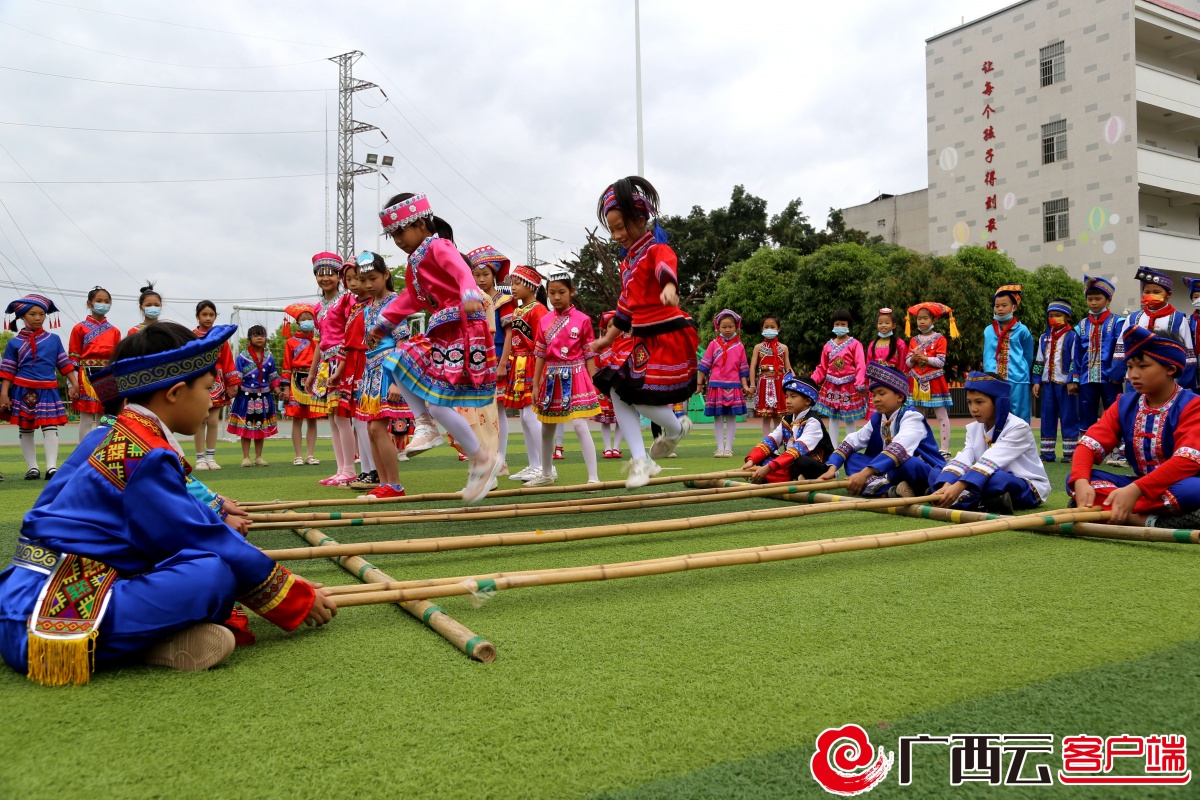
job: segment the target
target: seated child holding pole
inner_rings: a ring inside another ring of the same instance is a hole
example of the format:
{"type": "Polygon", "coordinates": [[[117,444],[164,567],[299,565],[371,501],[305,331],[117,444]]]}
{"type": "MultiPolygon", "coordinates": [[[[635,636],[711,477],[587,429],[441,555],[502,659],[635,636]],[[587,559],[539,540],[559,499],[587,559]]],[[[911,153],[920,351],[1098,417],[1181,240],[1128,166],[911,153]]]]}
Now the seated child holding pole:
{"type": "Polygon", "coordinates": [[[974,510],[981,508],[990,513],[1012,514],[1015,509],[1031,509],[1044,502],[1052,489],[1043,463],[1039,456],[1030,424],[1010,413],[1011,385],[994,373],[971,372],[966,381],[967,405],[974,421],[967,426],[965,446],[931,482],[939,499],[936,504],[941,507],[974,510]]]}
{"type": "Polygon", "coordinates": [[[174,432],[190,437],[207,417],[218,351],[237,328],[220,325],[202,339],[175,323],[157,323],[119,343],[111,369],[119,392],[129,403],[94,449],[77,448],[52,484],[25,517],[12,565],[0,575],[0,655],[9,666],[46,685],[86,684],[94,667],[108,668],[139,661],[184,670],[205,669],[223,661],[234,650],[234,634],[225,626],[236,600],[285,630],[329,622],[337,606],[323,591],[275,563],[223,522],[214,510],[190,498],[185,479],[190,470],[174,432]]]}
{"type": "Polygon", "coordinates": [[[852,495],[902,497],[922,495],[928,491],[930,479],[944,468],[946,462],[939,453],[938,444],[921,410],[905,404],[909,398],[910,384],[908,376],[882,364],[872,363],[867,366],[867,378],[875,411],[864,426],[848,436],[830,457],[828,469],[820,476],[824,481],[835,478],[839,469],[844,466],[848,478],[847,493],[852,495]]]}
{"type": "Polygon", "coordinates": [[[782,380],[786,408],[791,417],[782,421],[778,426],[750,451],[745,461],[744,470],[754,470],[750,480],[753,483],[778,483],[802,479],[816,479],[827,469],[826,461],[833,449],[827,429],[814,408],[819,391],[813,381],[788,373],[782,380]]]}
{"type": "Polygon", "coordinates": [[[1187,366],[1188,351],[1184,345],[1168,333],[1155,333],[1143,327],[1126,328],[1122,338],[1126,376],[1134,391],[1123,393],[1086,432],[1075,451],[1067,488],[1078,508],[1100,504],[1112,510],[1111,522],[1176,529],[1200,526],[1200,411],[1200,398],[1176,382],[1187,366]],[[1135,476],[1119,475],[1094,469],[1095,465],[1122,443],[1135,476]]]}

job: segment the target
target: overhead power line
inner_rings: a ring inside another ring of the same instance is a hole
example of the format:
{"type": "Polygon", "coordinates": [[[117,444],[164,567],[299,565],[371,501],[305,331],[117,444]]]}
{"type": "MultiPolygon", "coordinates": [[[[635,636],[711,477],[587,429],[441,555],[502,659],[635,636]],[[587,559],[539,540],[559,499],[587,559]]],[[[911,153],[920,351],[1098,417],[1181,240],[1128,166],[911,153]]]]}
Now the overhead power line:
{"type": "Polygon", "coordinates": [[[168,135],[267,135],[317,134],[326,132],[322,129],[302,130],[260,131],[190,131],[168,130],[122,129],[70,126],[28,123],[5,121],[0,121],[0,125],[46,129],[83,131],[88,132],[107,132],[141,134],[168,135]]]}
{"type": "Polygon", "coordinates": [[[307,173],[303,174],[264,176],[170,179],[120,180],[28,180],[0,181],[4,185],[36,184],[49,185],[59,184],[64,185],[121,185],[220,182],[251,181],[258,180],[277,180],[316,177],[324,177],[324,173],[307,173]]]}
{"type": "Polygon", "coordinates": [[[167,90],[232,93],[302,93],[325,92],[324,88],[263,89],[245,88],[187,87],[166,85],[146,84],[98,79],[44,72],[0,65],[0,70],[10,71],[49,77],[110,85],[167,90]]]}

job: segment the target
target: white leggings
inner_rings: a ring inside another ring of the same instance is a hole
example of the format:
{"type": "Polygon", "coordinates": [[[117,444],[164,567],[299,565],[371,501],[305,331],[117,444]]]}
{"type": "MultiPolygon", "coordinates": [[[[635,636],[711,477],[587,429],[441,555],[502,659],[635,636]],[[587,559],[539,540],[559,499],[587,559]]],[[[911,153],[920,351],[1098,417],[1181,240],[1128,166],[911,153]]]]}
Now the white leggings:
{"type": "Polygon", "coordinates": [[[719,415],[714,418],[714,424],[716,443],[716,449],[722,451],[732,451],[736,432],[736,416],[730,415],[719,415]]]}
{"type": "Polygon", "coordinates": [[[399,390],[415,416],[429,415],[452,435],[470,458],[475,459],[479,454],[481,447],[480,443],[468,421],[451,406],[430,405],[402,383],[396,382],[399,390]]]}
{"type": "MultiPolygon", "coordinates": [[[[830,419],[827,427],[830,437],[832,445],[836,448],[840,442],[839,432],[841,421],[833,419],[830,419]]],[[[857,424],[855,421],[846,421],[846,435],[849,436],[855,432],[857,424]]]]}
{"type": "Polygon", "coordinates": [[[358,449],[361,471],[370,473],[376,469],[372,453],[371,442],[367,422],[357,418],[353,418],[352,423],[356,438],[358,449]]]}
{"type": "Polygon", "coordinates": [[[621,433],[629,445],[632,459],[646,459],[646,449],[642,438],[640,416],[643,416],[662,427],[665,436],[678,437],[682,432],[682,426],[671,405],[653,406],[633,406],[626,403],[614,393],[610,396],[621,433]]]}
{"type": "MultiPolygon", "coordinates": [[[[580,443],[580,448],[587,471],[589,481],[598,481],[596,451],[586,419],[575,419],[570,422],[580,443]]],[[[542,464],[552,464],[553,455],[556,444],[556,435],[560,427],[558,423],[542,423],[542,464]]]]}

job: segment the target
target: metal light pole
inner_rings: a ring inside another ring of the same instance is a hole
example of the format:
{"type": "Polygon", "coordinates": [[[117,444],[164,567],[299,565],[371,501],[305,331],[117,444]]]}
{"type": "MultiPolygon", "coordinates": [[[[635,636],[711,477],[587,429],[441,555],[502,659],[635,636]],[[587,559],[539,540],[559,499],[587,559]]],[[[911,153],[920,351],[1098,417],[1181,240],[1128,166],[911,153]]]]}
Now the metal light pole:
{"type": "Polygon", "coordinates": [[[640,0],[634,0],[635,24],[635,64],[636,86],[636,111],[638,176],[644,176],[643,121],[642,100],[641,56],[640,39],[640,0]]]}
{"type": "MultiPolygon", "coordinates": [[[[394,172],[394,157],[387,155],[381,155],[374,153],[367,153],[365,160],[365,165],[369,168],[374,171],[377,177],[376,183],[377,191],[376,213],[382,210],[381,195],[381,184],[387,178],[383,175],[383,171],[394,172]]],[[[380,232],[378,238],[382,237],[384,233],[380,232]]]]}

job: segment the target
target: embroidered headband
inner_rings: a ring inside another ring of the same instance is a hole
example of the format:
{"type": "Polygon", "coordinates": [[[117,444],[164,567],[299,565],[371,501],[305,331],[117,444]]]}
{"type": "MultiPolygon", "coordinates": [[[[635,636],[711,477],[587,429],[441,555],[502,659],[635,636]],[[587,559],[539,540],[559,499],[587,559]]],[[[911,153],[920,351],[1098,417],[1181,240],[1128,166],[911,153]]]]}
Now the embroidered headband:
{"type": "Polygon", "coordinates": [[[869,388],[873,389],[880,386],[890,389],[907,398],[910,394],[910,384],[908,376],[892,368],[878,362],[872,362],[867,365],[866,372],[868,380],[869,388]]]}
{"type": "Polygon", "coordinates": [[[1169,295],[1173,290],[1173,280],[1169,275],[1148,267],[1140,266],[1135,275],[1135,279],[1139,281],[1144,289],[1146,285],[1157,285],[1165,289],[1169,295]]]}
{"type": "Polygon", "coordinates": [[[715,315],[713,322],[713,327],[714,331],[719,330],[719,324],[723,318],[728,317],[733,320],[737,329],[741,329],[742,320],[741,316],[729,309],[723,309],[715,315]]]}
{"type": "Polygon", "coordinates": [[[1048,303],[1047,313],[1058,312],[1064,314],[1069,318],[1073,317],[1073,309],[1067,302],[1060,300],[1055,300],[1048,303]]]}
{"type": "Polygon", "coordinates": [[[1115,287],[1113,283],[1106,279],[1098,276],[1089,276],[1085,274],[1084,277],[1085,293],[1099,292],[1103,294],[1111,301],[1115,292],[1115,287]]]}
{"type": "Polygon", "coordinates": [[[1200,290],[1200,279],[1197,279],[1185,277],[1184,280],[1188,287],[1189,291],[1189,296],[1194,294],[1200,290]]]}
{"type": "Polygon", "coordinates": [[[1011,386],[1007,381],[989,373],[979,372],[970,372],[965,382],[965,390],[970,391],[976,391],[986,394],[995,399],[1002,397],[1006,398],[1011,397],[1011,386]]]}
{"type": "Polygon", "coordinates": [[[315,254],[312,258],[313,271],[314,275],[327,274],[338,274],[342,271],[344,264],[343,258],[334,253],[326,251],[315,254]]]}
{"type": "Polygon", "coordinates": [[[1012,284],[999,287],[995,292],[993,296],[993,301],[1002,296],[1008,296],[1019,306],[1023,299],[1023,287],[1019,284],[1012,284]]]}
{"type": "Polygon", "coordinates": [[[5,311],[6,314],[12,314],[19,318],[24,316],[27,312],[36,307],[40,308],[48,314],[58,313],[58,309],[52,300],[40,294],[29,294],[17,300],[10,302],[5,311]]]}
{"type": "Polygon", "coordinates": [[[1144,355],[1164,365],[1174,365],[1182,372],[1186,362],[1186,350],[1180,343],[1139,326],[1128,329],[1122,337],[1125,349],[1126,360],[1138,355],[1144,355]]]}
{"type": "MultiPolygon", "coordinates": [[[[657,217],[657,210],[652,201],[639,190],[635,188],[632,193],[634,208],[648,218],[657,217]]],[[[616,194],[615,187],[610,186],[603,196],[602,208],[605,214],[613,210],[619,210],[619,205],[616,194]]]]}
{"type": "Polygon", "coordinates": [[[222,345],[236,333],[237,325],[220,325],[212,328],[206,336],[190,341],[178,348],[135,358],[125,359],[114,362],[112,368],[118,392],[123,397],[157,391],[204,374],[212,370],[218,359],[222,345]]]}
{"type": "Polygon", "coordinates": [[[536,290],[542,285],[542,276],[534,268],[524,265],[518,265],[512,269],[511,276],[511,280],[519,281],[536,290]]]}
{"type": "Polygon", "coordinates": [[[808,378],[801,377],[789,372],[782,379],[782,387],[784,390],[800,394],[807,398],[811,403],[815,404],[818,396],[818,389],[808,378]]]}
{"type": "Polygon", "coordinates": [[[511,261],[490,245],[485,245],[468,252],[467,258],[472,268],[489,267],[495,274],[495,278],[497,282],[503,281],[508,277],[511,261]]]}
{"type": "Polygon", "coordinates": [[[616,315],[616,311],[610,310],[602,313],[600,317],[600,328],[603,332],[607,327],[609,323],[616,315]]]}
{"type": "Polygon", "coordinates": [[[316,310],[312,304],[299,302],[288,305],[284,310],[285,314],[298,321],[301,314],[306,313],[311,313],[315,318],[316,310]]]}
{"type": "Polygon", "coordinates": [[[421,219],[432,218],[434,215],[427,197],[424,193],[419,193],[408,199],[386,208],[379,214],[385,236],[389,235],[406,227],[421,219]]]}

